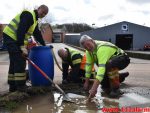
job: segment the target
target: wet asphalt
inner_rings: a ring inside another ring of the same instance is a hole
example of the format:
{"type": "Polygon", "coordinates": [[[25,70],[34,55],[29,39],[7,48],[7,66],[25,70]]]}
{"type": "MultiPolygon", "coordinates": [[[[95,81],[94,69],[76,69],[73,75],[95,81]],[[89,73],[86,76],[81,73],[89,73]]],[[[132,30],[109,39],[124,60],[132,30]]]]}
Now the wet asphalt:
{"type": "MultiPolygon", "coordinates": [[[[121,71],[122,72],[127,71],[130,73],[127,79],[122,83],[120,88],[124,93],[120,98],[116,99],[111,99],[106,96],[102,96],[101,94],[97,94],[97,97],[94,99],[99,101],[98,102],[96,101],[94,105],[95,105],[94,108],[89,107],[89,106],[82,103],[83,101],[77,105],[75,106],[73,104],[69,104],[69,105],[73,105],[72,107],[66,109],[72,111],[73,111],[76,113],[80,112],[81,113],[90,113],[94,112],[98,113],[105,112],[102,110],[118,110],[118,107],[120,111],[117,112],[124,112],[128,113],[131,112],[133,113],[133,111],[138,112],[145,113],[144,110],[150,112],[150,65],[150,60],[145,60],[133,58],[131,58],[131,62],[127,68],[121,71]],[[112,108],[116,108],[117,109],[112,109],[112,108]],[[74,109],[74,110],[71,109],[75,108],[74,109]],[[106,109],[101,109],[104,108],[106,109]],[[139,111],[142,110],[144,111],[139,111]]],[[[7,52],[2,52],[4,53],[0,53],[0,76],[1,74],[0,83],[0,94],[2,94],[8,92],[7,77],[7,72],[9,63],[8,60],[9,58],[7,52]]],[[[55,63],[54,70],[54,82],[58,84],[60,84],[62,79],[61,72],[58,68],[56,64],[55,63]]],[[[61,61],[57,54],[57,50],[62,47],[68,47],[67,45],[58,43],[54,43],[56,44],[51,44],[55,47],[53,49],[60,65],[61,65],[61,61]]],[[[60,112],[58,113],[63,113],[63,111],[65,107],[63,107],[68,105],[66,104],[63,105],[59,100],[59,104],[60,109],[59,110],[60,112]]],[[[55,101],[52,108],[54,107],[58,107],[56,103],[56,98],[55,96],[54,101],[55,101]]],[[[41,105],[37,106],[40,107],[41,105]]],[[[53,95],[56,96],[56,95],[57,94],[53,95]]],[[[43,97],[46,98],[46,97],[47,96],[43,97]]]]}

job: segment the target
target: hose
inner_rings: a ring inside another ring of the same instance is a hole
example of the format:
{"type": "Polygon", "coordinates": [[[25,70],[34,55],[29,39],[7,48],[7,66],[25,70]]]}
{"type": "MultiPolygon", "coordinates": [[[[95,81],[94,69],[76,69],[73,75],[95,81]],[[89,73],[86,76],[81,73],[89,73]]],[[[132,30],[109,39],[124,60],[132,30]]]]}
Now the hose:
{"type": "Polygon", "coordinates": [[[63,70],[59,64],[57,59],[56,58],[56,57],[53,50],[53,46],[51,45],[50,44],[51,51],[54,59],[58,67],[62,72],[63,70]]]}

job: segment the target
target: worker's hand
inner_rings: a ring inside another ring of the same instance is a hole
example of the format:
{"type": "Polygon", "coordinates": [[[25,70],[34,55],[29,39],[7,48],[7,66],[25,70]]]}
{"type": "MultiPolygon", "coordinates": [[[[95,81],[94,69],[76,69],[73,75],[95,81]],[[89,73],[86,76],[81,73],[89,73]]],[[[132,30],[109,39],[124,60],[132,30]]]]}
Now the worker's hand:
{"type": "Polygon", "coordinates": [[[97,91],[97,89],[95,89],[91,88],[89,91],[89,95],[88,100],[92,100],[90,99],[92,98],[96,95],[97,91]]]}
{"type": "Polygon", "coordinates": [[[26,58],[27,56],[28,58],[28,54],[27,54],[23,52],[22,53],[22,57],[26,58]]]}
{"type": "Polygon", "coordinates": [[[84,84],[84,89],[87,90],[89,89],[89,78],[86,78],[84,84]]]}
{"type": "Polygon", "coordinates": [[[97,89],[100,83],[99,80],[95,79],[94,83],[92,87],[89,91],[89,95],[88,100],[92,100],[90,99],[92,98],[96,95],[97,91],[97,89]]]}
{"type": "Polygon", "coordinates": [[[26,49],[29,50],[34,47],[38,45],[37,44],[36,42],[34,43],[35,42],[30,43],[32,42],[28,43],[26,46],[26,49]]]}

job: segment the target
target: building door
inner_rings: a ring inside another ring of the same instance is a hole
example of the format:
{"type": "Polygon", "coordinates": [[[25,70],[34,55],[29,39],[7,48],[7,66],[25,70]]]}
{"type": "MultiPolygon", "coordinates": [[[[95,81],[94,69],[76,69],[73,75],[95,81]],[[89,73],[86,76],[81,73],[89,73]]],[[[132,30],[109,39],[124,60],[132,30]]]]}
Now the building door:
{"type": "Polygon", "coordinates": [[[116,45],[122,49],[124,50],[128,50],[133,49],[133,34],[117,34],[116,37],[116,45]]]}

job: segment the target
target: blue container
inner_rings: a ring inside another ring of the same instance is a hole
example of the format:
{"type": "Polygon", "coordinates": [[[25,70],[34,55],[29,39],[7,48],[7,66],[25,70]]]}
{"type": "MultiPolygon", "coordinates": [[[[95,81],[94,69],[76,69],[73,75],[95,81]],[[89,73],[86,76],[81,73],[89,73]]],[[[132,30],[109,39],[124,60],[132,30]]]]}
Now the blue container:
{"type": "MultiPolygon", "coordinates": [[[[46,46],[36,46],[38,47],[34,47],[30,50],[29,57],[39,68],[43,71],[53,80],[54,74],[54,62],[53,57],[51,52],[51,48],[46,46]]],[[[51,85],[50,81],[45,78],[38,70],[29,63],[29,77],[31,81],[33,87],[34,86],[49,86],[51,85]]]]}

